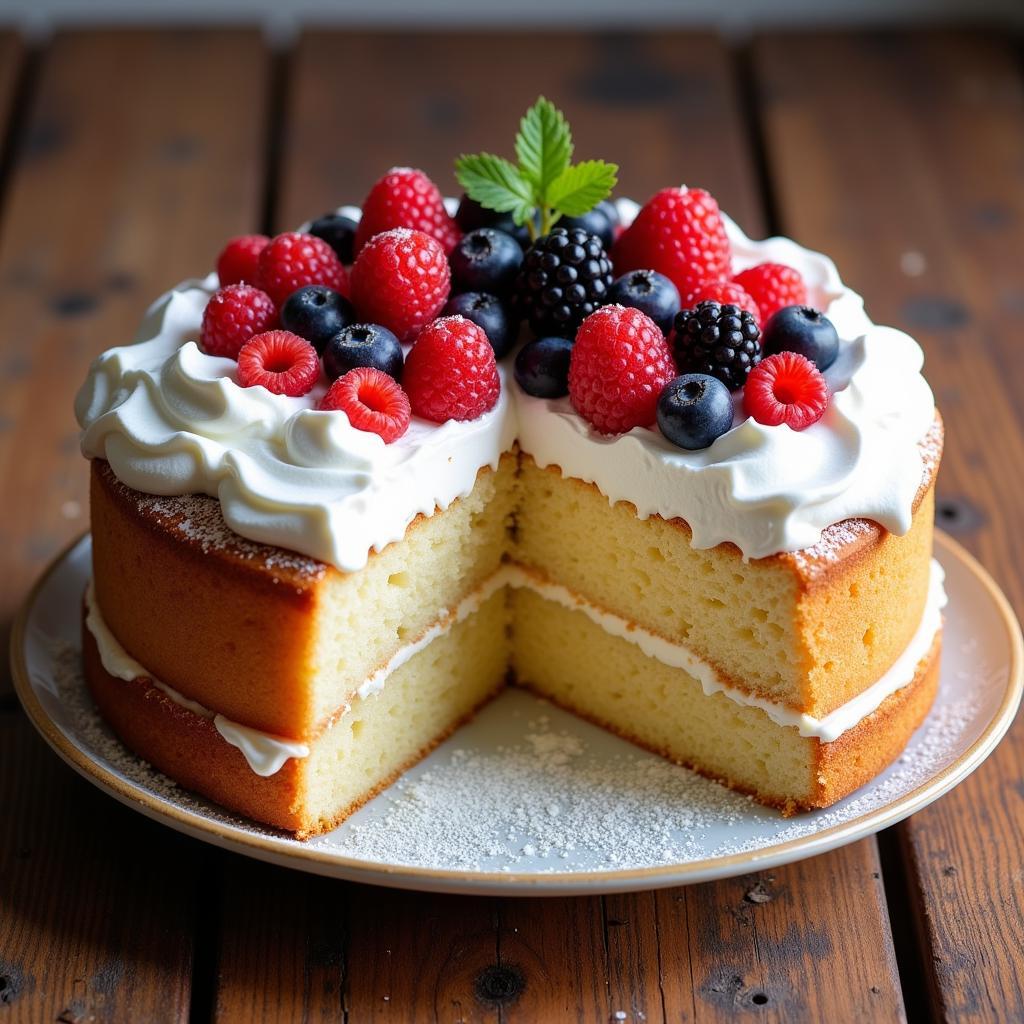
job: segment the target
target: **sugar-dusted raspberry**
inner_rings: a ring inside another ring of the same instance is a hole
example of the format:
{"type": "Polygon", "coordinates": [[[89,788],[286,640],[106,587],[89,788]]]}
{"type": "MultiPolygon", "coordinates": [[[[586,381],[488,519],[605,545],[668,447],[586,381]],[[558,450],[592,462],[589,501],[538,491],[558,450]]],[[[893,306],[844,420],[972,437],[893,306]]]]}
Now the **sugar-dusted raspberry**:
{"type": "Polygon", "coordinates": [[[357,367],[336,379],[319,404],[319,409],[327,411],[341,410],[345,412],[351,425],[357,429],[378,434],[388,444],[405,434],[411,419],[411,408],[409,398],[393,377],[375,367],[357,367]]]}
{"type": "Polygon", "coordinates": [[[498,399],[501,387],[494,351],[484,331],[476,324],[459,314],[436,320],[423,330],[406,358],[403,380],[413,411],[416,415],[438,423],[451,419],[463,421],[476,419],[494,407],[498,399]]]}
{"type": "Polygon", "coordinates": [[[771,426],[786,424],[797,432],[822,419],[832,394],[824,377],[811,361],[799,354],[787,351],[766,357],[749,372],[744,391],[744,410],[757,422],[771,426]]]}
{"type": "Polygon", "coordinates": [[[411,341],[423,327],[436,317],[446,303],[450,290],[450,270],[443,248],[434,238],[420,231],[398,228],[376,235],[363,247],[356,259],[351,276],[352,298],[361,321],[384,325],[403,342],[411,341]]]}
{"type": "Polygon", "coordinates": [[[344,295],[349,291],[345,268],[329,244],[316,236],[294,232],[288,232],[277,236],[264,247],[259,256],[257,283],[274,301],[279,309],[293,292],[306,285],[324,285],[344,295]]]}
{"type": "Polygon", "coordinates": [[[446,211],[439,189],[422,171],[410,168],[391,168],[373,187],[363,203],[362,215],[355,234],[355,248],[356,254],[375,235],[394,228],[407,228],[421,231],[435,238],[442,246],[446,255],[452,251],[461,236],[458,226],[446,211]]]}
{"type": "Polygon", "coordinates": [[[676,374],[669,346],[660,328],[647,316],[637,309],[610,304],[591,314],[580,326],[571,355],[568,378],[570,399],[577,412],[600,432],[608,434],[624,433],[635,427],[648,427],[655,421],[658,398],[663,388],[676,374]]]}
{"type": "Polygon", "coordinates": [[[274,329],[277,325],[277,311],[273,302],[266,293],[250,285],[234,284],[221,289],[212,296],[204,310],[200,335],[200,347],[208,354],[236,359],[242,346],[254,336],[274,329]]]}
{"type": "Polygon", "coordinates": [[[290,332],[278,330],[257,335],[244,345],[238,355],[237,381],[241,387],[262,386],[276,394],[299,397],[308,393],[319,379],[320,365],[316,350],[310,343],[290,332]]]}
{"type": "Polygon", "coordinates": [[[652,269],[670,278],[683,297],[704,282],[727,279],[730,271],[731,250],[717,202],[705,189],[664,188],[642,207],[633,223],[616,241],[611,255],[616,276],[637,269],[652,269]]]}
{"type": "Polygon", "coordinates": [[[685,296],[681,305],[682,310],[693,309],[702,302],[710,300],[723,305],[732,305],[751,313],[759,328],[762,323],[761,311],[756,301],[745,289],[735,282],[723,281],[703,282],[685,296]]]}
{"type": "Polygon", "coordinates": [[[760,322],[765,323],[776,312],[783,307],[793,305],[806,305],[808,301],[808,293],[806,285],[800,273],[792,267],[777,263],[762,263],[737,274],[733,280],[745,290],[757,304],[760,311],[760,322]]]}
{"type": "Polygon", "coordinates": [[[216,266],[220,287],[244,282],[253,283],[257,280],[259,254],[270,241],[267,236],[258,234],[240,236],[230,240],[222,250],[217,259],[216,266]]]}

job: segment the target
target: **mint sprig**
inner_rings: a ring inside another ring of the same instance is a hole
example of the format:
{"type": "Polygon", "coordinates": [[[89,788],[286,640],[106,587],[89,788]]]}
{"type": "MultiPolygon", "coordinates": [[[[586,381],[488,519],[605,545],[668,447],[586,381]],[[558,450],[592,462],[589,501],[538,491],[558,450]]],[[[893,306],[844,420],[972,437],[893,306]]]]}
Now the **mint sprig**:
{"type": "Polygon", "coordinates": [[[570,128],[563,114],[546,98],[540,97],[521,119],[515,142],[517,164],[489,153],[460,156],[456,162],[456,177],[468,196],[488,209],[510,214],[517,225],[526,225],[531,239],[548,233],[562,215],[581,216],[610,195],[617,181],[618,165],[599,160],[588,160],[575,165],[571,164],[574,147],[570,128]]]}

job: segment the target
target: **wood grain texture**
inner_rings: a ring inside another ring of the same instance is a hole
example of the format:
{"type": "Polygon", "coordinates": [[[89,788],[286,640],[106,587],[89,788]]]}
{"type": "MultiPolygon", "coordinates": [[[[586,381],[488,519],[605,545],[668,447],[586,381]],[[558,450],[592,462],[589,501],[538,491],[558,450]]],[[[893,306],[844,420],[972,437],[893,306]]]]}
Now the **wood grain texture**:
{"type": "Polygon", "coordinates": [[[713,186],[722,203],[756,232],[761,222],[748,143],[738,116],[738,97],[730,53],[716,37],[669,32],[658,35],[545,33],[312,33],[302,37],[291,60],[278,224],[288,227],[344,202],[358,203],[387,168],[415,161],[450,195],[459,194],[452,167],[458,153],[488,150],[510,156],[517,120],[541,92],[565,109],[573,128],[577,159],[604,158],[620,163],[620,193],[643,200],[659,188],[682,181],[713,186]],[[374,102],[352,103],[353,88],[373,76],[374,102]],[[377,71],[387,65],[386,81],[377,71]]]}
{"type": "MultiPolygon", "coordinates": [[[[756,76],[761,89],[771,170],[784,232],[832,254],[849,283],[867,296],[874,319],[904,328],[921,340],[927,352],[925,369],[947,421],[946,450],[939,482],[939,524],[955,531],[992,571],[1020,612],[1024,605],[1024,542],[1019,511],[1024,504],[1024,414],[1019,396],[1024,392],[1024,291],[1019,265],[1024,243],[1024,89],[1018,52],[997,36],[928,34],[786,36],[765,39],[756,47],[756,76]]],[[[935,1016],[947,1019],[1004,1021],[1024,1017],[1022,989],[1024,906],[1019,853],[1024,843],[1024,725],[1019,722],[994,755],[968,782],[900,827],[935,1016]]]]}
{"type": "MultiPolygon", "coordinates": [[[[853,1006],[864,1020],[899,1018],[902,1004],[874,842],[867,842],[745,884],[771,886],[771,900],[748,902],[739,883],[622,897],[537,900],[473,899],[384,891],[276,874],[263,886],[264,868],[228,877],[218,961],[218,1019],[324,1019],[322,968],[297,937],[322,925],[322,908],[346,921],[331,948],[344,950],[344,1006],[351,1020],[493,1021],[724,1020],[739,1009],[780,1020],[845,1019],[853,1006]],[[266,904],[280,908],[272,925],[252,905],[252,892],[266,889],[266,904]]],[[[755,234],[763,225],[729,54],[720,43],[694,35],[628,39],[623,66],[609,70],[609,41],[596,36],[495,37],[316,33],[303,39],[289,61],[276,223],[288,227],[343,202],[357,201],[388,166],[416,161],[450,192],[452,155],[481,147],[508,151],[516,120],[538,91],[562,104],[575,128],[579,154],[622,160],[624,193],[643,195],[680,178],[709,185],[755,234]],[[352,82],[375,81],[374,104],[352,104],[352,82]],[[383,79],[374,71],[386,58],[393,73],[383,79]],[[494,89],[470,88],[485,78],[494,89]]]]}
{"type": "Polygon", "coordinates": [[[97,1021],[180,1022],[188,1018],[192,943],[195,926],[195,886],[199,847],[98,793],[56,758],[21,715],[0,714],[0,802],[8,824],[0,832],[0,1004],[5,1024],[51,1021],[75,1024],[97,1021]]]}
{"type": "MultiPolygon", "coordinates": [[[[266,58],[257,34],[100,32],[60,36],[44,55],[10,175],[0,230],[0,303],[5,312],[0,344],[0,468],[6,501],[0,524],[0,620],[6,628],[31,579],[62,543],[85,526],[86,464],[80,455],[71,402],[90,359],[102,349],[131,339],[145,308],[161,290],[211,264],[224,235],[251,227],[259,211],[266,58]]],[[[143,819],[77,779],[31,732],[25,719],[8,707],[0,715],[0,791],[9,826],[0,833],[0,1003],[10,1021],[183,1021],[189,1017],[193,950],[200,910],[202,847],[143,819]]]]}
{"type": "MultiPolygon", "coordinates": [[[[260,213],[268,64],[257,33],[99,32],[58,36],[45,53],[7,185],[0,235],[0,303],[5,315],[0,335],[0,471],[7,493],[19,495],[0,519],[0,645],[5,646],[8,624],[30,581],[71,536],[86,527],[86,466],[80,455],[72,401],[92,358],[105,348],[132,340],[147,304],[177,281],[210,268],[225,237],[253,228],[260,213]]],[[[6,661],[0,672],[0,693],[9,691],[6,661]]]]}

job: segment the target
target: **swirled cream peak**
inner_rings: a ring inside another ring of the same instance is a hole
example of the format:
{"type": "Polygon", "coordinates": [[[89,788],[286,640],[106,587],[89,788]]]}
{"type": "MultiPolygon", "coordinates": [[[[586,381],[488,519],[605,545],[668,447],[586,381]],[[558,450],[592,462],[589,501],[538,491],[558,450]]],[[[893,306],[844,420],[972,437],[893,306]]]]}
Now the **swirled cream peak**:
{"type": "Polygon", "coordinates": [[[506,382],[496,407],[473,422],[436,425],[416,419],[400,441],[387,446],[379,436],[353,428],[343,413],[315,410],[323,385],[301,399],[275,395],[261,387],[243,388],[236,383],[234,361],[203,354],[196,345],[203,309],[217,282],[213,277],[184,283],[158,302],[148,316],[143,341],[106,351],[94,364],[75,402],[85,455],[106,457],[119,480],[142,492],[165,495],[205,493],[219,498],[227,525],[244,537],[299,551],[350,572],[363,567],[370,552],[402,538],[408,525],[418,514],[430,514],[471,491],[481,466],[494,466],[512,443],[516,421],[506,382]]]}
{"type": "MultiPolygon", "coordinates": [[[[871,324],[859,296],[844,286],[831,260],[780,237],[754,243],[727,219],[737,270],[767,260],[796,266],[808,284],[811,303],[826,312],[842,338],[839,357],[826,374],[835,395],[823,420],[801,432],[758,424],[737,411],[733,429],[702,452],[677,449],[653,429],[638,428],[616,438],[598,434],[574,412],[568,400],[539,400],[523,394],[502,367],[502,394],[495,408],[475,421],[434,424],[414,418],[406,435],[392,444],[352,427],[343,413],[316,411],[325,383],[300,399],[274,395],[260,387],[238,387],[234,361],[206,355],[196,345],[206,303],[217,287],[216,275],[184,282],[150,307],[137,343],[110,349],[95,361],[75,403],[86,456],[106,458],[119,479],[139,491],[166,496],[202,492],[219,498],[227,525],[245,538],[289,548],[352,572],[364,566],[370,552],[402,538],[410,522],[469,493],[482,466],[494,466],[515,440],[540,464],[594,484],[612,501],[629,500],[642,516],[680,517],[689,523],[699,548],[730,540],[749,558],[812,546],[827,526],[851,517],[871,518],[898,535],[907,531],[924,467],[917,447],[934,420],[934,400],[921,372],[922,350],[907,334],[871,324]]],[[[635,214],[635,203],[619,202],[626,222],[635,214]]]]}

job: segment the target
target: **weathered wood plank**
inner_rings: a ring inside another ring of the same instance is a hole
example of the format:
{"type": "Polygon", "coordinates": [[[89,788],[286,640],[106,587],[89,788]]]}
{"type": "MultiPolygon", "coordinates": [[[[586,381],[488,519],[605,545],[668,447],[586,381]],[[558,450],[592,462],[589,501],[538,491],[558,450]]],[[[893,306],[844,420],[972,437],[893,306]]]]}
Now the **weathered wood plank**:
{"type": "MultiPolygon", "coordinates": [[[[1024,546],[1019,511],[1024,503],[1024,419],[1020,404],[1024,375],[1020,255],[1024,250],[1024,87],[1017,51],[997,35],[923,34],[781,36],[765,39],[756,47],[756,66],[783,229],[834,256],[848,281],[865,295],[875,319],[902,327],[920,338],[926,349],[926,369],[947,422],[947,448],[940,479],[940,524],[957,531],[997,577],[1019,610],[1024,607],[1024,546]]],[[[935,1015],[958,1020],[1009,1020],[1024,1016],[1021,983],[1024,912],[1019,853],[1024,840],[1024,732],[1019,722],[991,760],[955,792],[900,827],[935,1015]]]]}
{"type": "MultiPolygon", "coordinates": [[[[109,345],[130,340],[146,306],[160,290],[210,264],[224,235],[250,228],[258,215],[267,60],[257,33],[100,32],[59,36],[44,56],[19,152],[15,153],[0,233],[0,296],[5,326],[0,335],[0,471],[6,500],[0,523],[0,619],[5,626],[32,578],[67,537],[85,527],[85,467],[79,454],[71,401],[91,357],[109,345]]],[[[4,962],[0,999],[11,1021],[182,1021],[188,1018],[202,848],[129,812],[78,779],[35,739],[21,715],[9,709],[0,714],[0,798],[9,826],[0,832],[0,957],[4,962]]],[[[6,657],[0,678],[8,686],[6,657]]]]}
{"type": "MultiPolygon", "coordinates": [[[[480,900],[351,889],[345,940],[345,1007],[352,1020],[600,1020],[723,1019],[726,1009],[708,991],[714,971],[702,928],[686,927],[677,907],[696,920],[712,921],[749,993],[765,989],[770,1003],[750,1007],[781,1019],[785,1009],[799,1010],[792,1019],[842,1019],[852,1005],[864,1011],[863,1019],[892,1020],[902,1009],[873,842],[774,874],[775,905],[745,905],[746,919],[738,918],[736,885],[708,886],[658,895],[547,900],[480,900]],[[844,891],[842,919],[833,912],[834,890],[844,891]],[[786,964],[769,978],[763,964],[786,964]]],[[[450,171],[454,154],[484,147],[507,153],[517,118],[540,91],[564,107],[574,126],[579,156],[600,156],[622,162],[622,193],[641,196],[681,179],[709,186],[753,233],[764,225],[728,52],[708,37],[670,33],[660,37],[605,38],[565,34],[415,35],[317,33],[303,38],[290,60],[276,223],[285,228],[343,202],[357,201],[388,166],[413,162],[432,174],[445,191],[457,191],[450,171]],[[350,102],[354,82],[375,81],[375,103],[362,105],[350,102]],[[390,70],[386,79],[375,72],[385,61],[390,70]]],[[[275,941],[246,915],[252,884],[228,878],[219,962],[221,990],[248,995],[218,1000],[222,1020],[241,1019],[256,1006],[271,1006],[288,1020],[306,1013],[319,1020],[323,1005],[307,996],[308,980],[298,980],[288,992],[281,978],[307,979],[316,968],[303,950],[275,941]]],[[[299,934],[316,922],[315,907],[338,898],[328,882],[281,877],[271,886],[286,885],[285,935],[299,934]],[[305,886],[324,895],[309,899],[305,886]]]]}
{"type": "Polygon", "coordinates": [[[69,1022],[139,1020],[176,1023],[188,1018],[190,970],[196,903],[194,898],[198,845],[147,820],[97,792],[63,765],[35,734],[22,715],[0,714],[0,798],[8,824],[0,833],[0,1001],[10,1022],[62,1021],[69,1022]]]}
{"type": "MultiPolygon", "coordinates": [[[[0,478],[19,501],[7,503],[0,525],[0,646],[5,645],[10,620],[32,578],[63,544],[86,526],[84,464],[80,457],[71,401],[92,357],[111,345],[130,341],[147,305],[165,288],[212,265],[223,238],[253,227],[260,208],[267,59],[257,33],[103,32],[58,36],[44,58],[19,151],[14,154],[0,234],[0,304],[5,312],[0,338],[0,478]]],[[[6,660],[0,670],[0,692],[9,692],[6,660]]]]}

